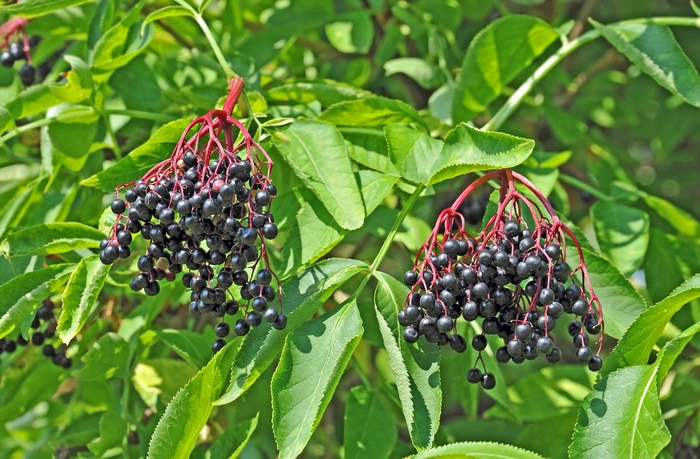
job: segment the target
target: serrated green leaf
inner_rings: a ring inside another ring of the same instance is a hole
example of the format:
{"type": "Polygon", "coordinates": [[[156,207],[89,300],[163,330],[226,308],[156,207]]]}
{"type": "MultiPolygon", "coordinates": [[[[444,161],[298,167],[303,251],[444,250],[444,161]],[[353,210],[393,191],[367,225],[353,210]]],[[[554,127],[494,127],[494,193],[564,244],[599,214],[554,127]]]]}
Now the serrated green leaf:
{"type": "Polygon", "coordinates": [[[0,133],[4,132],[10,126],[12,121],[18,119],[23,118],[36,113],[42,112],[63,102],[52,94],[50,87],[47,85],[37,85],[29,88],[20,93],[16,98],[6,104],[0,121],[0,133]]]}
{"type": "Polygon", "coordinates": [[[120,445],[124,436],[128,434],[128,426],[126,421],[122,418],[120,414],[115,411],[107,411],[100,417],[99,426],[100,436],[99,440],[88,444],[87,447],[95,456],[100,457],[109,449],[120,445]]]}
{"type": "Polygon", "coordinates": [[[360,186],[362,196],[365,209],[365,215],[369,216],[381,203],[397,181],[398,177],[392,176],[369,170],[362,170],[355,174],[360,186]]]}
{"type": "Polygon", "coordinates": [[[601,373],[605,375],[619,368],[636,365],[643,365],[647,363],[651,350],[661,335],[666,325],[674,314],[683,306],[693,300],[700,297],[700,273],[689,279],[671,293],[668,297],[649,308],[634,321],[622,338],[605,361],[601,373]]]}
{"type": "Polygon", "coordinates": [[[675,237],[652,227],[650,231],[650,237],[646,255],[642,267],[645,271],[646,289],[653,302],[657,302],[662,300],[671,293],[673,289],[694,274],[700,272],[700,247],[692,241],[685,238],[675,237]]]}
{"type": "Polygon", "coordinates": [[[356,11],[352,11],[336,16],[336,21],[325,24],[325,34],[332,46],[344,53],[359,53],[364,54],[368,52],[374,38],[374,27],[369,12],[360,10],[356,11]]]}
{"type": "Polygon", "coordinates": [[[462,443],[454,443],[423,451],[413,456],[413,459],[455,459],[459,457],[473,459],[542,459],[542,456],[526,450],[510,445],[491,442],[464,442],[462,443]]]}
{"type": "Polygon", "coordinates": [[[367,269],[367,265],[360,261],[345,259],[327,259],[308,268],[283,282],[283,310],[288,319],[286,328],[280,331],[272,329],[271,325],[265,323],[252,329],[244,338],[239,351],[232,365],[231,383],[225,393],[215,404],[222,405],[234,401],[248,389],[276,358],[288,333],[311,318],[322,302],[330,296],[334,290],[351,277],[367,269]]]}
{"type": "Polygon", "coordinates": [[[581,404],[578,420],[569,451],[570,457],[581,458],[640,459],[655,458],[672,437],[663,421],[659,403],[656,380],[659,365],[649,366],[635,366],[620,369],[606,376],[594,386],[593,390],[581,404]]]}
{"type": "Polygon", "coordinates": [[[40,303],[67,282],[72,271],[76,268],[76,264],[58,264],[17,276],[0,286],[0,296],[3,300],[0,304],[0,338],[5,337],[15,329],[21,322],[34,313],[40,303]]]}
{"type": "Polygon", "coordinates": [[[545,22],[532,16],[510,15],[496,20],[476,35],[470,44],[464,59],[461,71],[456,80],[452,109],[452,119],[455,123],[469,121],[482,111],[501,94],[505,86],[511,81],[551,44],[560,37],[558,32],[545,22]]]}
{"type": "Polygon", "coordinates": [[[180,140],[183,132],[190,123],[190,119],[182,119],[173,121],[162,126],[153,134],[149,140],[134,150],[127,156],[111,167],[81,181],[82,186],[96,187],[106,192],[113,192],[115,187],[121,184],[131,182],[142,176],[156,164],[170,156],[176,143],[180,140]]]}
{"type": "Polygon", "coordinates": [[[207,452],[205,459],[237,459],[258,425],[259,413],[257,413],[254,418],[240,422],[229,428],[216,440],[212,443],[211,447],[207,452]]]}
{"type": "Polygon", "coordinates": [[[372,97],[358,100],[342,102],[333,105],[323,112],[317,119],[339,126],[371,127],[384,126],[390,124],[415,124],[422,127],[426,127],[425,123],[418,113],[411,107],[402,101],[380,97],[372,97]]]}
{"type": "Polygon", "coordinates": [[[0,6],[0,14],[14,15],[26,18],[32,18],[48,14],[62,9],[87,3],[95,0],[23,0],[16,4],[0,6]]]}
{"type": "Polygon", "coordinates": [[[128,343],[115,333],[109,332],[98,339],[82,358],[85,365],[82,369],[74,372],[74,376],[82,380],[90,381],[114,378],[122,378],[127,376],[127,367],[129,355],[128,343]]]}
{"type": "Polygon", "coordinates": [[[443,148],[444,144],[441,140],[432,138],[426,134],[415,130],[407,126],[395,124],[384,127],[390,159],[398,169],[402,177],[413,183],[425,183],[429,180],[431,168],[443,148]]]}
{"type": "Polygon", "coordinates": [[[591,20],[592,23],[613,46],[639,68],[653,78],[656,82],[692,105],[700,107],[700,76],[675,39],[671,30],[667,26],[650,24],[618,24],[606,26],[591,20]]]}
{"type": "Polygon", "coordinates": [[[28,227],[11,234],[0,244],[0,253],[9,258],[38,255],[63,253],[82,248],[96,248],[105,235],[96,229],[77,222],[63,222],[59,223],[49,223],[28,227]]]}
{"type": "Polygon", "coordinates": [[[313,191],[324,206],[342,228],[355,229],[360,227],[364,219],[362,200],[342,136],[333,125],[314,121],[298,121],[273,135],[272,140],[287,162],[294,170],[297,176],[313,191]]]}
{"type": "Polygon", "coordinates": [[[110,269],[111,265],[107,266],[100,261],[99,256],[95,255],[81,260],[72,274],[63,293],[62,300],[62,311],[58,321],[57,333],[63,342],[67,344],[74,338],[86,323],[91,309],[97,297],[103,286],[110,269]]]}
{"type": "Polygon", "coordinates": [[[388,146],[384,136],[344,133],[344,137],[349,157],[354,161],[368,168],[391,175],[399,176],[399,170],[392,162],[389,156],[388,146]]]}
{"type": "Polygon", "coordinates": [[[390,413],[373,391],[368,390],[365,386],[356,386],[349,391],[346,403],[344,422],[344,447],[345,459],[358,459],[370,457],[378,459],[388,458],[397,440],[397,430],[390,413]]]}
{"type": "Polygon", "coordinates": [[[292,79],[269,89],[266,93],[266,99],[272,101],[287,102],[291,102],[303,104],[308,104],[314,101],[320,102],[323,107],[327,107],[336,103],[374,96],[371,92],[337,81],[320,79],[316,80],[292,79]]]}
{"type": "Polygon", "coordinates": [[[319,422],[333,394],[343,372],[361,338],[363,331],[362,322],[356,302],[353,300],[334,310],[306,323],[292,332],[286,340],[279,363],[271,382],[273,414],[272,418],[274,434],[280,451],[280,458],[295,458],[302,452],[319,422]]]}
{"type": "MultiPolygon", "coordinates": [[[[69,120],[52,122],[47,128],[47,132],[51,147],[53,147],[52,154],[58,152],[68,159],[79,160],[83,160],[78,167],[73,168],[79,170],[84,162],[84,157],[91,152],[91,148],[95,134],[97,130],[97,117],[93,115],[82,116],[73,117],[69,120]]],[[[61,111],[60,116],[63,116],[73,110],[72,109],[61,111]]]]}
{"type": "Polygon", "coordinates": [[[657,356],[656,362],[658,362],[659,370],[657,377],[657,382],[658,390],[661,390],[661,386],[665,378],[676,360],[689,342],[700,330],[700,322],[698,322],[684,330],[678,335],[666,343],[657,356]]]}
{"type": "Polygon", "coordinates": [[[211,344],[202,334],[184,330],[165,329],[154,331],[159,339],[186,361],[197,368],[203,367],[209,360],[211,356],[210,348],[211,344]]]}
{"type": "Polygon", "coordinates": [[[641,267],[649,241],[649,217],[646,212],[611,201],[597,201],[590,209],[591,216],[601,252],[608,257],[623,274],[628,277],[641,267]]]}
{"type": "Polygon", "coordinates": [[[405,343],[397,318],[398,312],[402,309],[408,290],[401,282],[382,272],[376,272],[374,275],[378,282],[375,294],[375,311],[384,343],[395,378],[404,415],[412,442],[418,450],[424,450],[431,447],[436,432],[439,425],[442,400],[439,369],[440,352],[437,345],[428,343],[422,340],[414,344],[405,343]]]}
{"type": "Polygon", "coordinates": [[[535,145],[534,141],[496,132],[485,132],[471,127],[462,123],[447,134],[442,150],[438,156],[431,165],[429,180],[425,184],[432,184],[471,172],[515,167],[527,159],[533,151],[535,145]]]}
{"type": "Polygon", "coordinates": [[[106,71],[111,71],[123,66],[145,49],[152,39],[154,32],[153,24],[147,24],[143,30],[135,23],[139,17],[140,12],[147,0],[140,0],[137,4],[133,5],[126,16],[119,22],[102,35],[96,44],[90,56],[90,66],[96,69],[106,71]]]}
{"type": "Polygon", "coordinates": [[[184,459],[189,458],[201,430],[207,422],[213,408],[212,402],[218,398],[227,378],[229,361],[228,354],[237,343],[230,342],[211,359],[208,364],[203,368],[179,391],[168,405],[153,434],[150,441],[147,457],[153,459],[167,458],[172,459],[184,459]]]}

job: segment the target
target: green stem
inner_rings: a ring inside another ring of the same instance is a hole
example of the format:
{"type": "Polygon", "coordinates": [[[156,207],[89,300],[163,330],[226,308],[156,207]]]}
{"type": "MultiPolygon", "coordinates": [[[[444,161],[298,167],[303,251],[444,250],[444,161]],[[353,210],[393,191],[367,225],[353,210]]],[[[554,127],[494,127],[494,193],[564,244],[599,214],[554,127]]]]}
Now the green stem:
{"type": "Polygon", "coordinates": [[[587,192],[596,197],[602,200],[609,201],[612,199],[595,188],[576,178],[568,175],[563,174],[559,174],[559,180],[565,183],[567,183],[587,192]]]}
{"type": "MultiPolygon", "coordinates": [[[[567,56],[581,46],[600,37],[602,33],[597,29],[593,29],[565,44],[542,64],[535,71],[515,92],[494,116],[481,129],[485,131],[491,131],[498,130],[503,124],[518,107],[523,100],[548,72],[563,60],[567,56]]],[[[610,25],[615,26],[638,24],[687,26],[700,27],[700,18],[668,17],[658,17],[623,21],[610,25]]]]}
{"type": "Polygon", "coordinates": [[[172,121],[176,119],[176,117],[159,113],[135,110],[104,109],[96,112],[102,115],[120,115],[134,117],[132,118],[145,119],[160,122],[168,122],[172,121]]]}
{"type": "Polygon", "coordinates": [[[121,160],[123,156],[120,148],[118,142],[117,138],[112,128],[109,115],[104,114],[103,118],[107,132],[111,140],[112,144],[112,150],[117,160],[121,160]]]}
{"type": "Polygon", "coordinates": [[[207,38],[214,53],[226,76],[229,80],[238,76],[230,67],[223,54],[206,22],[200,14],[196,14],[195,19],[207,38]]]}

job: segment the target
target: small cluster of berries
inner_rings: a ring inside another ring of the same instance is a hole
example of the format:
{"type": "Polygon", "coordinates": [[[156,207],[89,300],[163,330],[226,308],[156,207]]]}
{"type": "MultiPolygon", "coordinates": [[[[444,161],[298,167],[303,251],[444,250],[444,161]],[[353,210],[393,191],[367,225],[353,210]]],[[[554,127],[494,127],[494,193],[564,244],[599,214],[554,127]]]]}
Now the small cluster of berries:
{"type": "Polygon", "coordinates": [[[131,289],[153,296],[160,292],[159,280],[173,281],[179,273],[188,270],[180,279],[191,292],[190,315],[210,314],[222,321],[214,328],[218,338],[211,347],[215,353],[227,343],[222,339],[230,334],[230,326],[222,319],[227,315],[235,315],[243,309],[243,318],[237,320],[233,328],[236,335],[242,336],[265,321],[277,329],[284,329],[288,320],[281,310],[281,287],[269,264],[265,242],[275,238],[279,232],[269,207],[277,192],[270,180],[272,161],[239,121],[231,117],[231,111],[242,89],[242,80],[234,79],[223,110],[214,110],[192,122],[176,147],[171,158],[157,165],[137,182],[117,187],[117,194],[124,190],[124,200],[118,198],[112,202],[111,209],[118,216],[113,229],[100,246],[100,258],[105,265],[129,257],[133,235],[139,233],[149,244],[145,254],[136,261],[139,272],[130,282],[131,289]],[[240,288],[239,295],[245,304],[238,303],[230,289],[234,284],[240,288]],[[234,126],[243,139],[235,144],[234,126]]]}
{"type": "Polygon", "coordinates": [[[16,351],[18,346],[25,346],[30,343],[35,346],[42,346],[42,352],[44,356],[51,359],[54,364],[63,368],[67,369],[72,366],[72,359],[66,356],[64,348],[60,347],[56,348],[46,341],[54,338],[57,325],[54,317],[53,310],[55,306],[51,299],[47,298],[39,308],[31,324],[32,333],[28,342],[20,333],[15,340],[4,338],[0,339],[0,354],[4,352],[10,354],[16,351]]]}
{"type": "Polygon", "coordinates": [[[546,198],[524,177],[506,169],[488,174],[472,183],[451,207],[441,213],[433,231],[417,255],[414,269],[405,274],[403,283],[412,288],[397,319],[405,329],[403,335],[407,342],[414,343],[423,335],[427,341],[449,346],[459,353],[467,349],[465,338],[456,332],[456,321],[461,316],[467,321],[481,320],[481,333],[473,337],[471,345],[479,353],[476,364],[481,362],[484,372],[475,366],[468,371],[467,378],[470,383],[480,383],[486,390],[495,387],[496,379],[486,370],[481,353],[488,346],[487,335],[498,335],[504,344],[496,350],[496,359],[502,363],[534,360],[542,353],[551,364],[561,360],[561,352],[550,335],[564,313],[579,317],[569,323],[568,328],[577,349],[576,359],[596,372],[603,365],[599,355],[602,339],[596,354],[588,347],[589,335],[601,334],[603,323],[600,303],[591,287],[580,246],[574,235],[558,218],[546,198]],[[466,231],[464,218],[458,211],[462,202],[476,187],[494,178],[501,178],[501,193],[497,211],[480,234],[473,237],[466,231]],[[566,237],[578,248],[579,260],[572,270],[566,259],[566,237]],[[540,203],[530,199],[516,189],[515,181],[522,184],[536,196],[540,203]],[[582,282],[577,283],[576,273],[581,274],[582,282]],[[547,215],[541,211],[540,204],[547,210],[547,215]],[[535,224],[531,228],[527,220],[535,224]]]}
{"type": "Polygon", "coordinates": [[[0,26],[0,39],[2,39],[2,49],[4,49],[0,55],[0,64],[6,67],[11,68],[16,62],[26,60],[25,64],[21,66],[18,72],[20,79],[24,86],[30,86],[36,82],[37,72],[31,61],[30,49],[38,44],[39,37],[28,37],[24,29],[27,19],[15,18],[0,26]],[[16,37],[14,41],[11,41],[11,37],[16,37]]]}

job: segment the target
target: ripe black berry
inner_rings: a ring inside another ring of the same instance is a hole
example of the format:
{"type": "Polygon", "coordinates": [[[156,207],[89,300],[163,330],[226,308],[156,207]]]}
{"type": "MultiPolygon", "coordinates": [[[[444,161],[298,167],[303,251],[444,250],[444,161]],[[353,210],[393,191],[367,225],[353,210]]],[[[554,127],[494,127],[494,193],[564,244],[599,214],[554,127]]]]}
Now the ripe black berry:
{"type": "Polygon", "coordinates": [[[490,373],[487,372],[482,375],[481,384],[482,387],[487,390],[490,390],[494,388],[496,384],[496,380],[494,375],[490,373]]]}
{"type": "Polygon", "coordinates": [[[468,370],[467,375],[467,381],[473,384],[481,383],[482,379],[482,371],[477,368],[472,368],[468,370]]]}

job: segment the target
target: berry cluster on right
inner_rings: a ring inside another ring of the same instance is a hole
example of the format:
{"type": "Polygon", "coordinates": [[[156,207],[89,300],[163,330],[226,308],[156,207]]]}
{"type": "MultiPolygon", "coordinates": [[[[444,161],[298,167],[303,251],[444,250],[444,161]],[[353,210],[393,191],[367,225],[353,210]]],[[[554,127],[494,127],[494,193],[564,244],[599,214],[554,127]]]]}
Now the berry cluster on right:
{"type": "Polygon", "coordinates": [[[562,223],[545,197],[524,177],[508,169],[487,174],[467,187],[453,205],[441,213],[431,234],[417,255],[414,267],[404,275],[404,283],[411,289],[398,316],[399,323],[404,327],[403,338],[411,344],[424,337],[427,341],[445,345],[458,352],[463,352],[468,348],[464,337],[456,332],[457,319],[480,323],[480,332],[473,337],[470,344],[479,354],[466,379],[489,390],[495,387],[496,379],[486,368],[482,353],[488,346],[487,335],[497,335],[503,344],[495,350],[495,359],[502,363],[512,362],[518,364],[543,356],[550,363],[560,362],[562,355],[550,333],[568,316],[568,331],[576,348],[576,360],[596,372],[602,367],[601,351],[603,323],[602,307],[592,288],[579,243],[573,233],[562,223]],[[464,218],[459,212],[461,204],[475,188],[493,179],[501,179],[501,191],[497,210],[480,234],[473,236],[466,231],[464,218]],[[578,261],[572,265],[567,261],[566,240],[572,241],[578,252],[578,261]],[[536,196],[537,200],[531,199],[514,187],[517,181],[536,196]],[[601,335],[596,352],[589,347],[590,335],[601,335]]]}
{"type": "Polygon", "coordinates": [[[10,68],[14,66],[15,62],[26,61],[26,63],[19,68],[18,72],[20,79],[24,86],[28,86],[32,85],[36,82],[37,74],[36,68],[32,65],[30,49],[38,44],[38,37],[28,37],[24,29],[28,20],[21,18],[14,18],[0,26],[0,39],[2,39],[2,47],[3,51],[0,54],[0,65],[10,68]]]}

